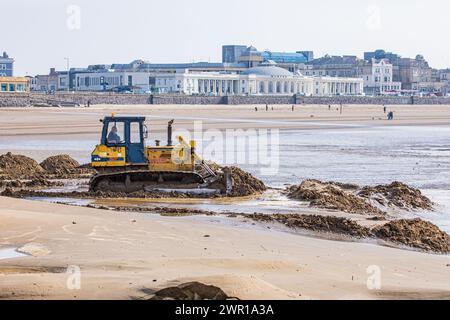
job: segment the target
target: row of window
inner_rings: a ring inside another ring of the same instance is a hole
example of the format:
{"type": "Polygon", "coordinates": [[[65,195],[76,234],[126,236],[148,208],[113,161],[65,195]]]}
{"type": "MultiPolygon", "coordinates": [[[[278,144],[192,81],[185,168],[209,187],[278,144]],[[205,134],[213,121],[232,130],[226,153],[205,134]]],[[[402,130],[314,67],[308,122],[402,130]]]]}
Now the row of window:
{"type": "Polygon", "coordinates": [[[3,92],[25,92],[26,90],[26,86],[23,84],[4,83],[1,83],[0,86],[0,91],[3,92]]]}

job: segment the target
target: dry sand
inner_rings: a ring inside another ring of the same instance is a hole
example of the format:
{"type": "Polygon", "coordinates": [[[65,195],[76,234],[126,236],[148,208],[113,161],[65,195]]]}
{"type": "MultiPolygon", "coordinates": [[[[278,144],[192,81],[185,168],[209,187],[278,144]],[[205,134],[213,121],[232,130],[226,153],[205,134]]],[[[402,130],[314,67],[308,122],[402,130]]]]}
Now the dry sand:
{"type": "Polygon", "coordinates": [[[214,217],[196,218],[172,218],[134,213],[120,213],[7,198],[0,198],[0,248],[25,247],[33,256],[0,261],[0,297],[22,299],[126,299],[145,296],[141,289],[155,290],[193,280],[221,287],[228,295],[246,299],[359,299],[392,298],[450,298],[450,257],[431,255],[362,243],[331,241],[269,230],[261,226],[252,226],[214,217]],[[69,265],[81,267],[81,290],[68,290],[66,284],[69,275],[64,272],[69,265]],[[369,290],[367,268],[374,265],[381,269],[381,290],[369,290]]]}

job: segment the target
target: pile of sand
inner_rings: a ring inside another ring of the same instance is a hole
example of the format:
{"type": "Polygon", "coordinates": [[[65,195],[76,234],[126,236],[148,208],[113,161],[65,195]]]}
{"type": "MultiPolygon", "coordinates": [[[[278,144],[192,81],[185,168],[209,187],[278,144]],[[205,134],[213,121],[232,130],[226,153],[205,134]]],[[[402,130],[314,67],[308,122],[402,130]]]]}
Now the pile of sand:
{"type": "Polygon", "coordinates": [[[263,182],[255,177],[249,173],[237,167],[226,167],[222,169],[231,171],[232,181],[232,190],[229,196],[234,197],[240,197],[254,195],[262,193],[268,189],[263,182]]]}
{"type": "Polygon", "coordinates": [[[198,282],[191,282],[180,285],[176,287],[171,287],[157,291],[154,295],[150,300],[187,300],[191,301],[206,300],[225,300],[229,299],[226,293],[221,289],[217,287],[203,284],[198,282]]]}
{"type": "Polygon", "coordinates": [[[25,156],[21,155],[14,155],[10,152],[0,156],[0,175],[2,175],[4,179],[16,179],[20,178],[22,179],[33,178],[37,176],[40,176],[46,172],[35,160],[25,156]]]}
{"type": "Polygon", "coordinates": [[[377,237],[394,243],[401,244],[427,251],[433,252],[437,252],[446,254],[450,253],[450,236],[431,223],[420,219],[416,219],[412,220],[399,220],[390,222],[382,226],[376,227],[372,230],[373,234],[377,237]]]}
{"type": "Polygon", "coordinates": [[[247,217],[260,222],[279,222],[290,228],[295,229],[299,228],[319,232],[325,232],[352,236],[358,238],[370,237],[370,230],[367,228],[360,225],[356,222],[349,219],[339,217],[331,216],[308,215],[292,214],[277,214],[273,215],[257,214],[256,213],[251,215],[244,215],[247,217]]]}
{"type": "Polygon", "coordinates": [[[364,199],[352,193],[349,188],[345,189],[341,186],[335,183],[323,182],[316,180],[306,180],[301,185],[288,187],[288,196],[293,199],[310,202],[311,206],[317,207],[325,209],[344,211],[345,212],[359,214],[384,214],[381,210],[374,206],[364,199]]]}
{"type": "Polygon", "coordinates": [[[407,210],[416,209],[433,210],[433,204],[431,200],[426,197],[418,190],[400,182],[394,182],[389,185],[383,185],[372,187],[364,187],[360,192],[359,190],[358,195],[365,198],[374,200],[384,206],[388,206],[395,207],[407,210]]]}
{"type": "Polygon", "coordinates": [[[39,165],[49,173],[59,175],[72,173],[81,166],[79,163],[68,155],[59,155],[53,156],[48,158],[39,165]]]}

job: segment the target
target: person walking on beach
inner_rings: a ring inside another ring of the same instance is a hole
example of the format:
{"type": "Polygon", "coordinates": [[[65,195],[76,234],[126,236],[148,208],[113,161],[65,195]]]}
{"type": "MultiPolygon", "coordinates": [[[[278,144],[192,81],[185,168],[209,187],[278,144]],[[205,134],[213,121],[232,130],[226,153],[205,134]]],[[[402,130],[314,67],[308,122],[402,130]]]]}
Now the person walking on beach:
{"type": "Polygon", "coordinates": [[[384,112],[386,115],[387,111],[387,107],[388,106],[384,105],[384,112]]]}
{"type": "Polygon", "coordinates": [[[328,108],[330,112],[331,110],[331,105],[328,105],[328,108]]]}
{"type": "Polygon", "coordinates": [[[294,112],[295,108],[294,104],[293,106],[292,104],[292,112],[294,112]]]}
{"type": "Polygon", "coordinates": [[[343,106],[341,102],[340,107],[340,113],[342,116],[343,112],[343,106]]]}
{"type": "Polygon", "coordinates": [[[255,106],[255,112],[259,111],[258,110],[257,106],[256,108],[255,106]]]}
{"type": "Polygon", "coordinates": [[[266,106],[266,111],[269,111],[269,108],[267,103],[266,106]]]}

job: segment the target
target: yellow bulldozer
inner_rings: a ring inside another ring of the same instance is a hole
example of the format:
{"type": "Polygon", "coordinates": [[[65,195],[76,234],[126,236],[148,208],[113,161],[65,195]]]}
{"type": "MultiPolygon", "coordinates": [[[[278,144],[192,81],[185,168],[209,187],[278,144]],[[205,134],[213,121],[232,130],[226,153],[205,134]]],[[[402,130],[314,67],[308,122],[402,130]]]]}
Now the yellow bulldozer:
{"type": "Polygon", "coordinates": [[[168,123],[167,136],[167,144],[162,146],[160,141],[155,141],[156,146],[146,146],[146,139],[148,139],[148,130],[145,124],[146,117],[117,117],[113,115],[102,119],[103,126],[100,144],[96,146],[91,156],[91,167],[95,168],[97,172],[90,180],[90,190],[94,192],[98,191],[132,193],[138,191],[148,191],[157,190],[176,191],[189,190],[193,192],[227,193],[230,178],[228,174],[212,170],[210,166],[196,154],[196,142],[191,140],[188,144],[182,137],[177,137],[178,142],[175,146],[172,140],[173,120],[168,123]]]}

